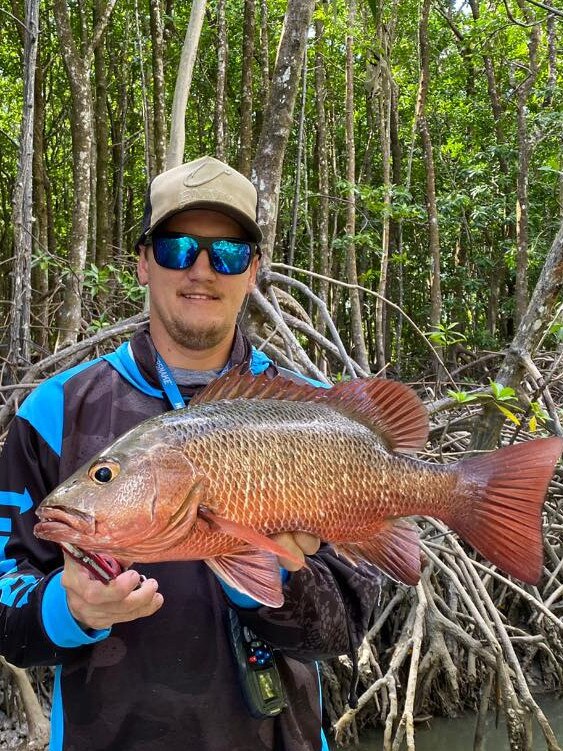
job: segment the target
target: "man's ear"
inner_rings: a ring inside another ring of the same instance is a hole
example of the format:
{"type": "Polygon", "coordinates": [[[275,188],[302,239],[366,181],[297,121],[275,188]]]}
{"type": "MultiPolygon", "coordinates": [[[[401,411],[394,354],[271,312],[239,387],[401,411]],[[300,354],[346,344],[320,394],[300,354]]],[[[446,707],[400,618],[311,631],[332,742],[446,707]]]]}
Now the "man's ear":
{"type": "Polygon", "coordinates": [[[137,265],[137,273],[139,282],[142,286],[146,286],[149,280],[148,265],[148,251],[147,246],[141,245],[139,247],[139,255],[137,265]]]}
{"type": "Polygon", "coordinates": [[[250,273],[247,284],[246,293],[248,294],[255,288],[256,284],[256,278],[260,262],[260,257],[257,255],[255,255],[252,260],[250,267],[250,273]]]}

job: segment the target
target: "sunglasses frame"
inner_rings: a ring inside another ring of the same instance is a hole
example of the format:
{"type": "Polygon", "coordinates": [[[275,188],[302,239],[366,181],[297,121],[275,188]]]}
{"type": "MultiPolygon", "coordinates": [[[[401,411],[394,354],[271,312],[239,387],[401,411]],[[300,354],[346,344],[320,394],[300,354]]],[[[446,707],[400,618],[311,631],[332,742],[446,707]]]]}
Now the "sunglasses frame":
{"type": "Polygon", "coordinates": [[[209,262],[214,271],[224,276],[237,276],[246,272],[250,266],[255,253],[260,259],[262,254],[260,246],[257,242],[240,238],[200,236],[192,233],[186,233],[180,232],[169,231],[165,232],[160,232],[146,238],[145,245],[152,245],[153,251],[153,257],[158,265],[169,270],[186,270],[192,267],[196,262],[198,257],[202,250],[207,250],[209,258],[209,262]],[[193,261],[189,266],[177,268],[163,265],[157,258],[155,245],[159,238],[168,239],[193,238],[198,244],[193,261]],[[212,252],[215,250],[212,247],[213,243],[227,241],[238,244],[250,246],[250,253],[248,262],[244,269],[235,273],[226,273],[216,268],[213,262],[212,252]]]}

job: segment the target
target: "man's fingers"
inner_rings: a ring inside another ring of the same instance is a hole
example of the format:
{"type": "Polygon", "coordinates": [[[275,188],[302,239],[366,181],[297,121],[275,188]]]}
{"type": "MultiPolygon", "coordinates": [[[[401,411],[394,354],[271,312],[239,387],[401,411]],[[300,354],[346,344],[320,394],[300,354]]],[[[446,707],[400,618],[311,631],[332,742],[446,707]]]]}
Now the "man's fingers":
{"type": "Polygon", "coordinates": [[[109,603],[122,601],[126,597],[139,585],[140,579],[139,573],[132,570],[124,572],[114,579],[107,583],[91,578],[90,574],[83,566],[74,562],[68,568],[65,561],[65,568],[62,579],[63,586],[69,591],[73,591],[88,603],[95,604],[109,603]]]}
{"type": "Polygon", "coordinates": [[[293,535],[295,541],[305,555],[314,555],[319,549],[321,542],[319,538],[311,534],[304,532],[295,532],[293,535]]]}
{"type": "Polygon", "coordinates": [[[93,579],[90,573],[80,564],[69,557],[65,557],[65,565],[61,582],[66,590],[69,609],[73,616],[85,627],[99,629],[111,627],[115,623],[129,621],[152,614],[163,605],[163,596],[157,592],[158,584],[153,578],[142,582],[139,573],[133,570],[126,571],[107,583],[93,579]]]}
{"type": "Polygon", "coordinates": [[[130,621],[151,615],[162,606],[164,598],[157,590],[158,583],[151,579],[146,581],[137,589],[120,602],[83,606],[83,613],[81,621],[96,629],[108,628],[117,623],[130,621]]]}
{"type": "Polygon", "coordinates": [[[283,557],[278,557],[279,565],[289,571],[297,571],[305,564],[305,560],[304,556],[316,553],[320,545],[320,540],[314,536],[304,532],[298,532],[292,533],[288,532],[271,536],[293,556],[301,561],[299,566],[294,560],[283,557]]]}

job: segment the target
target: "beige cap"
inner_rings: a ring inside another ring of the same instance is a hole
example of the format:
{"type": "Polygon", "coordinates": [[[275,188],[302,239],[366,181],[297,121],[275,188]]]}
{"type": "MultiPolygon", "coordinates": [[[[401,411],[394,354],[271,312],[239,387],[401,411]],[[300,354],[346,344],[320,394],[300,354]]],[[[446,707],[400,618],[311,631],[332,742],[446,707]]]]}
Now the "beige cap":
{"type": "Polygon", "coordinates": [[[152,180],[147,190],[142,233],[137,242],[136,247],[143,243],[159,224],[175,213],[192,208],[206,208],[219,211],[235,219],[249,234],[249,239],[260,243],[263,235],[256,221],[257,199],[256,189],[248,179],[228,165],[210,156],[205,156],[161,173],[152,180]]]}

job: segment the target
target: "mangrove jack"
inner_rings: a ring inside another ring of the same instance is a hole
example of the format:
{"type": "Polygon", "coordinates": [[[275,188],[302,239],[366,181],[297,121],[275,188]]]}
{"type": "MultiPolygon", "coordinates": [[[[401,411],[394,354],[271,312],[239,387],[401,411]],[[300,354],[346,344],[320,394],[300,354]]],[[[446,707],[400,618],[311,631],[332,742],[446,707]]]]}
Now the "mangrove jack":
{"type": "Polygon", "coordinates": [[[424,448],[428,435],[428,414],[414,390],[396,382],[373,378],[356,379],[325,390],[281,377],[253,376],[238,366],[209,385],[185,408],[151,418],[126,433],[47,496],[37,510],[36,536],[117,560],[121,564],[203,559],[220,578],[262,603],[276,607],[283,603],[277,556],[289,556],[269,535],[289,531],[304,531],[320,537],[348,558],[369,560],[394,579],[413,585],[420,577],[420,553],[417,527],[404,517],[423,515],[439,518],[499,568],[525,582],[536,583],[542,572],[543,550],[541,528],[542,507],[548,484],[563,449],[563,438],[553,437],[529,441],[448,465],[433,464],[404,454],[424,448]]]}

